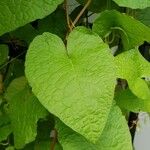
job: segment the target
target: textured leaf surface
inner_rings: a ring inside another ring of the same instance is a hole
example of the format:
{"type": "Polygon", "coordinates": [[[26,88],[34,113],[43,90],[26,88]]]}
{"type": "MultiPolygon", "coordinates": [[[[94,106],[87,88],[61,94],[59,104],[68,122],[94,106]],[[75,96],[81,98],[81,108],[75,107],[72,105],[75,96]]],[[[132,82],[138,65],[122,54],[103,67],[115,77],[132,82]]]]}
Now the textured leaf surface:
{"type": "Polygon", "coordinates": [[[114,30],[115,30],[119,31],[121,36],[124,48],[126,50],[133,48],[140,45],[145,41],[150,41],[150,28],[146,26],[140,22],[131,17],[124,14],[122,14],[114,10],[110,11],[105,11],[101,13],[99,17],[95,20],[93,27],[93,31],[97,33],[102,37],[104,38],[104,37],[108,36],[108,34],[114,30]]]}
{"type": "Polygon", "coordinates": [[[146,82],[142,78],[146,77],[150,77],[150,63],[146,60],[143,57],[139,52],[137,49],[133,49],[129,51],[127,51],[115,57],[115,61],[117,68],[117,74],[118,78],[126,79],[128,81],[129,87],[134,94],[140,98],[145,99],[149,99],[150,97],[150,91],[146,82]]]}
{"type": "Polygon", "coordinates": [[[28,23],[37,19],[39,19],[43,18],[54,11],[59,4],[63,2],[63,0],[39,0],[41,1],[33,0],[1,0],[0,3],[0,35],[15,29],[28,23]]]}
{"type": "Polygon", "coordinates": [[[89,30],[85,28],[80,27],[75,29],[68,37],[67,52],[63,43],[61,39],[55,35],[48,33],[44,33],[43,35],[36,37],[30,46],[26,58],[26,75],[31,86],[33,91],[40,101],[50,112],[54,114],[58,117],[70,127],[77,132],[83,135],[88,139],[92,141],[96,141],[103,129],[105,125],[111,106],[113,97],[113,93],[115,84],[115,73],[113,59],[112,55],[110,54],[108,46],[100,39],[98,35],[93,33],[89,30]]]}
{"type": "Polygon", "coordinates": [[[96,144],[89,143],[85,138],[72,130],[65,125],[60,121],[57,121],[56,126],[56,127],[58,130],[58,138],[64,150],[107,150],[132,150],[130,133],[129,132],[126,121],[120,110],[118,106],[113,106],[111,110],[109,115],[108,120],[102,134],[98,140],[96,144]]]}
{"type": "Polygon", "coordinates": [[[146,112],[150,112],[150,98],[146,100],[147,99],[141,99],[136,96],[128,89],[117,93],[115,97],[115,101],[116,100],[118,105],[122,108],[127,109],[128,111],[137,112],[141,112],[139,111],[146,112]]]}
{"type": "Polygon", "coordinates": [[[9,49],[8,51],[8,46],[3,44],[1,45],[0,46],[0,65],[1,65],[7,60],[9,49]]]}
{"type": "Polygon", "coordinates": [[[138,8],[142,9],[148,7],[150,7],[150,0],[112,0],[115,2],[120,6],[124,7],[128,7],[134,9],[138,9],[138,8]]]}
{"type": "Polygon", "coordinates": [[[5,96],[8,101],[9,105],[9,109],[8,111],[11,121],[14,137],[15,143],[15,147],[18,148],[22,148],[26,144],[33,141],[35,138],[37,133],[36,128],[37,130],[37,125],[36,125],[38,120],[43,117],[47,114],[46,110],[45,110],[36,98],[32,93],[29,87],[25,78],[24,77],[20,77],[12,81],[12,82],[8,88],[7,91],[6,96],[5,96]]]}

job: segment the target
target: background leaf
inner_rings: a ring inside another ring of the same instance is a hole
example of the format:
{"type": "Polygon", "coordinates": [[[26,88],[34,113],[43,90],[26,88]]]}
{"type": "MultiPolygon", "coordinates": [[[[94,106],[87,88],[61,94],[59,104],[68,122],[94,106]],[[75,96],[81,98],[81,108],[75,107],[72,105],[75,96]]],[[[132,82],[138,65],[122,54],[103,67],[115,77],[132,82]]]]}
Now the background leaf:
{"type": "MultiPolygon", "coordinates": [[[[106,0],[92,0],[88,8],[90,11],[97,13],[102,11],[106,9],[110,9],[109,6],[108,1],[106,0]]],[[[111,9],[119,9],[119,8],[116,3],[115,4],[112,0],[110,4],[111,5],[111,9]]],[[[87,2],[87,0],[77,0],[80,4],[84,6],[87,2]]]]}
{"type": "Polygon", "coordinates": [[[20,77],[20,78],[13,80],[9,87],[8,88],[5,97],[9,104],[8,112],[10,117],[13,131],[14,135],[15,145],[16,148],[22,148],[28,143],[34,141],[35,138],[37,133],[36,128],[37,130],[37,121],[41,118],[45,117],[47,114],[46,110],[45,110],[32,93],[29,87],[25,78],[24,77],[20,77]]]}
{"type": "Polygon", "coordinates": [[[150,7],[150,0],[112,0],[115,2],[120,6],[124,7],[128,7],[134,9],[138,9],[138,8],[142,9],[148,7],[150,7]]]}
{"type": "Polygon", "coordinates": [[[50,32],[57,35],[63,39],[65,38],[67,31],[67,25],[65,11],[63,8],[58,8],[57,10],[45,18],[38,21],[38,30],[39,34],[42,34],[44,32],[50,32]]]}
{"type": "Polygon", "coordinates": [[[0,3],[0,35],[15,29],[28,23],[37,19],[39,19],[43,18],[54,11],[58,5],[62,3],[64,1],[62,0],[39,0],[41,1],[33,0],[28,1],[26,0],[5,0],[1,0],[0,3]]]}
{"type": "Polygon", "coordinates": [[[141,112],[139,111],[146,112],[150,112],[150,98],[148,99],[141,99],[136,96],[128,89],[127,89],[116,93],[115,99],[117,102],[117,103],[120,107],[129,111],[136,112],[141,112]]]}
{"type": "Polygon", "coordinates": [[[105,10],[107,11],[102,12],[98,18],[94,21],[93,27],[93,31],[97,33],[102,37],[104,38],[110,34],[113,30],[118,30],[121,36],[123,45],[125,50],[129,50],[136,47],[137,46],[139,46],[145,42],[143,41],[150,41],[150,28],[146,26],[140,22],[131,17],[124,14],[122,14],[114,10],[110,11],[105,10]]]}
{"type": "Polygon", "coordinates": [[[119,55],[116,56],[115,59],[117,70],[117,74],[118,78],[126,79],[128,83],[129,87],[134,94],[138,97],[142,99],[149,99],[150,97],[150,90],[146,82],[142,78],[146,77],[150,77],[150,63],[145,59],[143,57],[139,52],[137,49],[132,49],[132,50],[124,52],[119,55]]]}
{"type": "Polygon", "coordinates": [[[136,10],[135,14],[135,18],[140,21],[144,24],[150,27],[150,7],[146,8],[141,10],[140,9],[136,10]]]}

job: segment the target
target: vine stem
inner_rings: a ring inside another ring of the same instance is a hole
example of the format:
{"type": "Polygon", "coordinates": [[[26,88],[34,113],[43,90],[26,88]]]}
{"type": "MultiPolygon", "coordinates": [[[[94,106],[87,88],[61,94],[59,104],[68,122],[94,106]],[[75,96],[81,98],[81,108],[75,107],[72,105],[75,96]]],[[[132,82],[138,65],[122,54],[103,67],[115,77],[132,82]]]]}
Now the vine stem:
{"type": "Polygon", "coordinates": [[[4,75],[0,74],[0,94],[4,93],[3,92],[3,76],[4,75]]]}
{"type": "Polygon", "coordinates": [[[69,13],[68,4],[68,0],[64,0],[64,7],[66,14],[67,23],[69,31],[73,30],[72,29],[70,23],[69,13]]]}
{"type": "Polygon", "coordinates": [[[134,141],[134,139],[137,125],[138,119],[138,113],[136,113],[130,112],[128,123],[128,124],[130,131],[132,139],[132,144],[134,141]]]}
{"type": "Polygon", "coordinates": [[[92,1],[93,0],[87,0],[87,2],[83,8],[77,16],[75,20],[73,22],[71,26],[71,29],[75,26],[78,21],[85,11],[92,1]]]}
{"type": "Polygon", "coordinates": [[[13,58],[9,61],[0,67],[0,71],[2,69],[10,63],[17,59],[17,58],[21,56],[26,52],[24,51],[18,55],[17,56],[13,58]]]}
{"type": "Polygon", "coordinates": [[[107,9],[111,9],[111,0],[107,0],[107,9]]]}
{"type": "Polygon", "coordinates": [[[55,146],[57,141],[57,133],[56,129],[54,129],[52,135],[53,133],[52,137],[53,135],[52,145],[51,143],[50,150],[55,150],[55,146]]]}

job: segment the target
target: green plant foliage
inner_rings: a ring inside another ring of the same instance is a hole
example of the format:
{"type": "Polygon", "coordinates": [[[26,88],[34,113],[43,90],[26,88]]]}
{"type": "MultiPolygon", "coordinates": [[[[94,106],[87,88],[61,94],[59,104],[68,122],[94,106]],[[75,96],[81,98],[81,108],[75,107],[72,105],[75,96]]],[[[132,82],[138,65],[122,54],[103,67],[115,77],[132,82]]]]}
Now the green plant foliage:
{"type": "Polygon", "coordinates": [[[9,39],[19,39],[21,41],[22,40],[26,42],[27,44],[31,44],[30,43],[33,39],[34,37],[38,35],[38,34],[37,30],[33,28],[31,24],[28,24],[24,26],[19,28],[16,30],[9,33],[9,39]]]}
{"type": "Polygon", "coordinates": [[[65,10],[61,8],[58,8],[57,10],[45,18],[38,21],[38,30],[39,34],[42,34],[44,32],[50,32],[59,36],[63,39],[65,38],[67,30],[67,26],[66,19],[65,10]]]}
{"type": "Polygon", "coordinates": [[[3,44],[1,44],[0,47],[0,66],[7,60],[8,54],[8,46],[3,44]]]}
{"type": "Polygon", "coordinates": [[[0,127],[0,141],[6,140],[9,134],[12,132],[11,125],[9,125],[11,124],[0,127]]]}
{"type": "Polygon", "coordinates": [[[150,112],[150,11],[150,0],[73,0],[0,0],[0,150],[130,150],[134,149],[132,145],[136,127],[132,123],[138,119],[138,113],[142,111],[146,112],[150,112]]]}
{"type": "Polygon", "coordinates": [[[128,83],[129,87],[134,94],[138,97],[142,99],[149,99],[150,97],[150,90],[146,82],[142,78],[150,76],[150,63],[144,59],[137,49],[133,49],[129,51],[127,51],[115,57],[115,59],[117,70],[117,74],[118,78],[126,79],[128,83]]]}
{"type": "Polygon", "coordinates": [[[113,106],[111,110],[105,127],[102,134],[101,135],[98,140],[95,144],[93,144],[88,141],[82,136],[72,130],[60,121],[58,120],[56,124],[56,128],[58,129],[58,138],[64,150],[88,150],[132,150],[131,141],[130,136],[128,132],[128,128],[126,124],[126,121],[120,110],[118,106],[113,106]]]}
{"type": "MultiPolygon", "coordinates": [[[[108,0],[92,0],[88,8],[90,11],[95,12],[97,13],[102,11],[106,9],[110,9],[111,6],[111,9],[115,9],[114,8],[118,9],[118,6],[116,5],[117,4],[112,1],[108,2],[108,0]]],[[[87,0],[77,0],[80,4],[84,6],[87,2],[87,0]]]]}
{"type": "Polygon", "coordinates": [[[24,77],[20,77],[20,78],[13,80],[7,90],[5,97],[8,100],[9,104],[8,113],[11,120],[12,127],[14,136],[15,143],[15,147],[18,148],[22,148],[28,143],[34,141],[34,140],[36,136],[37,132],[36,130],[37,126],[36,124],[39,119],[45,117],[47,114],[46,110],[42,107],[36,98],[32,93],[29,87],[25,78],[24,77]]]}
{"type": "Polygon", "coordinates": [[[134,9],[139,9],[137,8],[142,9],[148,7],[150,7],[150,0],[112,0],[115,2],[120,6],[124,7],[128,7],[134,9]]]}
{"type": "Polygon", "coordinates": [[[98,18],[95,21],[93,25],[93,31],[97,33],[102,37],[104,38],[108,36],[113,30],[118,30],[121,36],[123,45],[125,50],[128,50],[140,45],[143,44],[144,41],[150,41],[150,28],[149,28],[140,22],[129,16],[120,13],[115,10],[111,10],[113,11],[106,11],[102,12],[98,18]]]}
{"type": "Polygon", "coordinates": [[[33,0],[28,1],[26,0],[5,0],[1,0],[0,3],[0,21],[1,19],[0,26],[0,35],[15,29],[28,23],[37,19],[39,19],[43,18],[54,11],[58,5],[62,3],[64,1],[62,0],[39,0],[41,1],[33,0]]]}
{"type": "Polygon", "coordinates": [[[135,14],[135,18],[140,21],[144,24],[150,27],[150,18],[149,20],[150,16],[150,7],[146,8],[141,10],[141,9],[136,10],[135,14]]]}
{"type": "Polygon", "coordinates": [[[16,59],[13,61],[12,62],[9,66],[7,71],[7,75],[5,76],[5,80],[3,84],[4,84],[5,88],[6,87],[10,84],[12,80],[19,77],[24,76],[24,62],[18,59],[16,59]]]}
{"type": "Polygon", "coordinates": [[[141,99],[136,96],[128,89],[124,90],[120,92],[117,93],[115,97],[115,101],[116,100],[118,105],[122,108],[129,110],[127,111],[137,112],[141,112],[139,111],[146,112],[150,112],[150,99],[141,99]]]}
{"type": "Polygon", "coordinates": [[[5,149],[7,150],[14,150],[16,149],[12,146],[10,146],[5,149]]]}
{"type": "Polygon", "coordinates": [[[51,112],[60,118],[64,122],[73,129],[84,136],[91,141],[95,142],[104,128],[110,108],[112,103],[114,86],[115,86],[115,76],[113,58],[110,53],[107,45],[100,39],[98,35],[93,33],[85,28],[80,27],[77,28],[69,35],[66,49],[61,39],[55,35],[48,33],[44,33],[43,35],[36,37],[30,46],[26,59],[26,75],[34,93],[38,98],[41,103],[51,112]],[[109,61],[105,60],[109,58],[109,61]]]}

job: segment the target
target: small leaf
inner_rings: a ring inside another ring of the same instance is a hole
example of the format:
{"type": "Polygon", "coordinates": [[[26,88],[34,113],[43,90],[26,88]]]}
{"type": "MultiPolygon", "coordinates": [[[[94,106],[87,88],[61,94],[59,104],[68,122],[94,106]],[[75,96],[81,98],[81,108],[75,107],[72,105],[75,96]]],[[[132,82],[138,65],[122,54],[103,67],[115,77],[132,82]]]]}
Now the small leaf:
{"type": "Polygon", "coordinates": [[[6,59],[7,61],[9,51],[8,46],[3,44],[1,45],[0,43],[0,67],[4,62],[5,64],[6,59]]]}
{"type": "Polygon", "coordinates": [[[141,99],[137,97],[128,89],[126,90],[124,90],[116,93],[115,99],[117,102],[117,103],[121,108],[126,109],[129,111],[136,112],[141,112],[139,111],[146,112],[150,112],[150,98],[148,99],[141,99]]]}
{"type": "Polygon", "coordinates": [[[34,21],[34,20],[43,18],[54,11],[58,5],[62,3],[64,1],[62,0],[39,0],[41,1],[33,0],[15,0],[17,1],[11,0],[0,0],[0,35],[13,30],[30,22],[34,21]]]}
{"type": "Polygon", "coordinates": [[[115,2],[120,6],[124,7],[128,7],[134,9],[139,9],[137,8],[142,9],[143,9],[147,7],[150,7],[150,0],[112,0],[115,2]]]}
{"type": "Polygon", "coordinates": [[[72,130],[64,124],[61,121],[57,120],[56,127],[58,131],[58,139],[62,146],[64,150],[132,150],[131,138],[126,121],[124,116],[122,116],[122,114],[118,106],[113,106],[111,110],[105,127],[102,134],[98,140],[96,144],[93,144],[88,141],[82,136],[72,130]]]}
{"type": "Polygon", "coordinates": [[[122,40],[125,51],[136,47],[142,44],[143,44],[144,41],[150,41],[150,28],[146,26],[140,22],[131,17],[124,14],[122,14],[114,10],[110,11],[106,11],[102,12],[98,18],[95,21],[93,25],[93,31],[97,33],[102,37],[104,38],[110,34],[113,30],[118,30],[120,33],[122,40]]]}
{"type": "Polygon", "coordinates": [[[49,33],[45,33],[42,35],[35,38],[31,44],[28,51],[26,58],[26,75],[34,93],[38,98],[41,103],[53,114],[60,118],[67,125],[77,132],[81,134],[91,141],[95,142],[102,132],[104,127],[107,120],[108,114],[110,110],[113,98],[114,92],[115,82],[116,78],[113,58],[107,45],[100,39],[98,35],[87,29],[83,27],[79,27],[74,29],[69,36],[68,39],[67,50],[62,40],[57,36],[49,33]]]}
{"type": "Polygon", "coordinates": [[[150,97],[150,90],[148,87],[147,83],[142,78],[146,77],[150,77],[150,63],[142,57],[142,56],[137,49],[132,49],[132,50],[124,52],[119,55],[118,55],[115,57],[115,61],[117,69],[117,77],[119,78],[126,79],[128,82],[129,87],[134,94],[138,97],[142,99],[149,99],[150,97]]]}
{"type": "Polygon", "coordinates": [[[46,110],[43,108],[36,98],[32,93],[29,87],[25,78],[23,76],[12,81],[7,90],[5,97],[9,104],[9,108],[8,111],[11,121],[14,137],[15,143],[15,147],[19,149],[19,148],[23,148],[27,143],[34,141],[35,138],[37,133],[36,128],[37,130],[37,121],[41,118],[45,117],[47,114],[46,110]]]}

